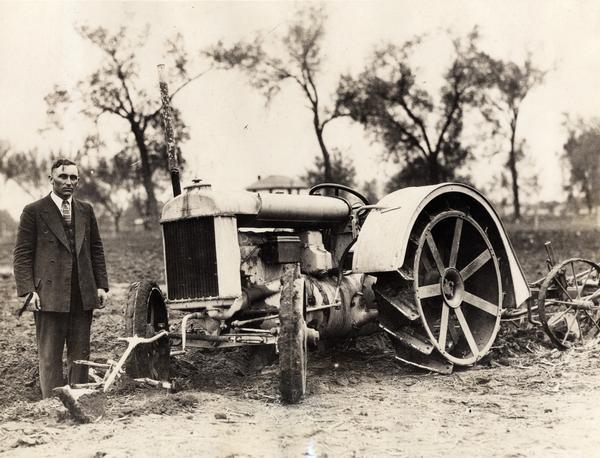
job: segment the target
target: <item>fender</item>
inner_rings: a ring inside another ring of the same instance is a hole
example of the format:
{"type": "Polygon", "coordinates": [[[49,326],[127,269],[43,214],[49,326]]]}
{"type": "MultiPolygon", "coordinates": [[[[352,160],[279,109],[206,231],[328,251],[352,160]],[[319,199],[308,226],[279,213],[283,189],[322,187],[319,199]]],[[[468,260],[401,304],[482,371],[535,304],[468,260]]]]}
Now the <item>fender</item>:
{"type": "Polygon", "coordinates": [[[517,307],[531,296],[527,282],[509,239],[499,217],[492,206],[485,197],[472,187],[457,183],[442,183],[436,185],[404,188],[388,195],[379,201],[376,207],[370,211],[361,229],[354,250],[352,271],[364,273],[376,273],[396,271],[405,267],[405,271],[412,270],[412,259],[406,259],[407,246],[415,225],[420,218],[429,218],[430,213],[453,204],[470,213],[478,223],[489,230],[490,240],[499,257],[505,292],[504,307],[517,307]]]}

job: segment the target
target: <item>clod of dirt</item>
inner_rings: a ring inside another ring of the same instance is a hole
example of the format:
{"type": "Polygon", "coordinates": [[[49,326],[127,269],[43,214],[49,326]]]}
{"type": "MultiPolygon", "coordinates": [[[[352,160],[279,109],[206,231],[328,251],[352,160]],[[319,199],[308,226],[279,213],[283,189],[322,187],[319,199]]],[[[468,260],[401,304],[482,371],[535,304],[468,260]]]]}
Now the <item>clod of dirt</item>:
{"type": "Polygon", "coordinates": [[[339,377],[334,380],[334,383],[340,386],[342,386],[344,387],[349,385],[349,381],[347,378],[343,377],[339,377]]]}
{"type": "Polygon", "coordinates": [[[180,392],[173,394],[160,394],[156,393],[147,400],[142,405],[130,406],[120,411],[122,415],[140,416],[148,414],[167,415],[172,415],[184,412],[189,413],[196,409],[199,401],[197,396],[193,394],[180,392]]]}
{"type": "Polygon", "coordinates": [[[0,414],[0,424],[12,421],[22,421],[28,419],[34,419],[38,420],[44,418],[52,418],[56,417],[59,421],[63,414],[67,413],[62,404],[56,399],[44,399],[34,403],[22,401],[19,401],[4,409],[0,414]]]}
{"type": "Polygon", "coordinates": [[[106,396],[103,392],[86,388],[80,389],[71,389],[67,384],[66,386],[54,388],[53,391],[57,397],[61,400],[75,421],[79,423],[89,423],[95,421],[104,415],[106,402],[106,396]]]}
{"type": "Polygon", "coordinates": [[[16,448],[24,446],[28,447],[32,447],[34,446],[43,444],[47,442],[47,438],[40,436],[34,437],[22,437],[18,438],[12,446],[12,448],[16,448]]]}

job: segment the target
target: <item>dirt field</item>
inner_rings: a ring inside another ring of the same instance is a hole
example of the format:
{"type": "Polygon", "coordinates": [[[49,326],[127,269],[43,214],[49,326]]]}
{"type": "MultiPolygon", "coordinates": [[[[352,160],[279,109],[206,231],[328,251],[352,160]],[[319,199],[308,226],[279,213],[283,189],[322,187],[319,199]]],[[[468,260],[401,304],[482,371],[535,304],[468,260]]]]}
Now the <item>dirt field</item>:
{"type": "MultiPolygon", "coordinates": [[[[18,321],[12,313],[18,307],[12,276],[0,278],[0,294],[4,305],[0,310],[0,454],[11,456],[171,456],[175,454],[209,456],[589,456],[598,454],[600,426],[600,348],[591,347],[560,353],[547,345],[539,332],[505,325],[495,348],[483,364],[445,376],[415,371],[395,363],[386,341],[380,335],[344,343],[309,355],[309,383],[307,398],[298,406],[284,406],[278,399],[278,365],[269,366],[257,374],[248,374],[245,351],[195,353],[173,362],[173,375],[182,391],[168,395],[159,390],[124,386],[108,397],[106,414],[95,423],[76,426],[58,400],[39,401],[33,321],[29,315],[18,321]]],[[[138,234],[105,240],[112,289],[110,303],[94,320],[92,350],[94,360],[118,356],[123,347],[114,341],[122,332],[122,312],[127,283],[145,276],[162,280],[161,246],[158,237],[138,234]]],[[[511,239],[530,282],[544,274],[543,241],[552,239],[559,258],[579,256],[600,260],[600,233],[593,231],[580,232],[511,230],[511,239]]],[[[12,243],[0,246],[5,265],[10,265],[12,243]]]]}

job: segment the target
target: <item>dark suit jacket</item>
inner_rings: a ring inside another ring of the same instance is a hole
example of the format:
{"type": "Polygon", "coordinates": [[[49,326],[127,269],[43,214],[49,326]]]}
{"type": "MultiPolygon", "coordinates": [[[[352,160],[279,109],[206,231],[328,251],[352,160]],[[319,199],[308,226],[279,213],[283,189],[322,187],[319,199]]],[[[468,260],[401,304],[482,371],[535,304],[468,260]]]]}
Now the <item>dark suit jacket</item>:
{"type": "MultiPolygon", "coordinates": [[[[26,206],[21,216],[14,253],[14,271],[18,295],[22,296],[33,291],[38,292],[42,311],[59,312],[68,312],[70,308],[72,267],[72,255],[60,212],[49,195],[26,206]]],[[[74,218],[78,273],[83,309],[90,310],[98,306],[97,288],[108,290],[108,284],[103,247],[92,205],[72,198],[72,211],[74,218]]]]}

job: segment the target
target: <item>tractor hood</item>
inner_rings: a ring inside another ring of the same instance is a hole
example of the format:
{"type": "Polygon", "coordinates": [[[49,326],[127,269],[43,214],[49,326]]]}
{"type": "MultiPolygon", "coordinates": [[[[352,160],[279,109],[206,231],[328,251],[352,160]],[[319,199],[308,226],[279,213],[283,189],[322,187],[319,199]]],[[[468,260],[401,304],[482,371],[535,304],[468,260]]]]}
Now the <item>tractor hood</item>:
{"type": "Polygon", "coordinates": [[[312,195],[257,193],[241,191],[213,191],[210,185],[200,184],[195,184],[187,187],[185,192],[169,201],[163,208],[162,212],[161,223],[184,219],[213,216],[228,216],[237,218],[238,227],[324,227],[346,223],[350,219],[351,207],[345,200],[333,197],[312,195]]]}

